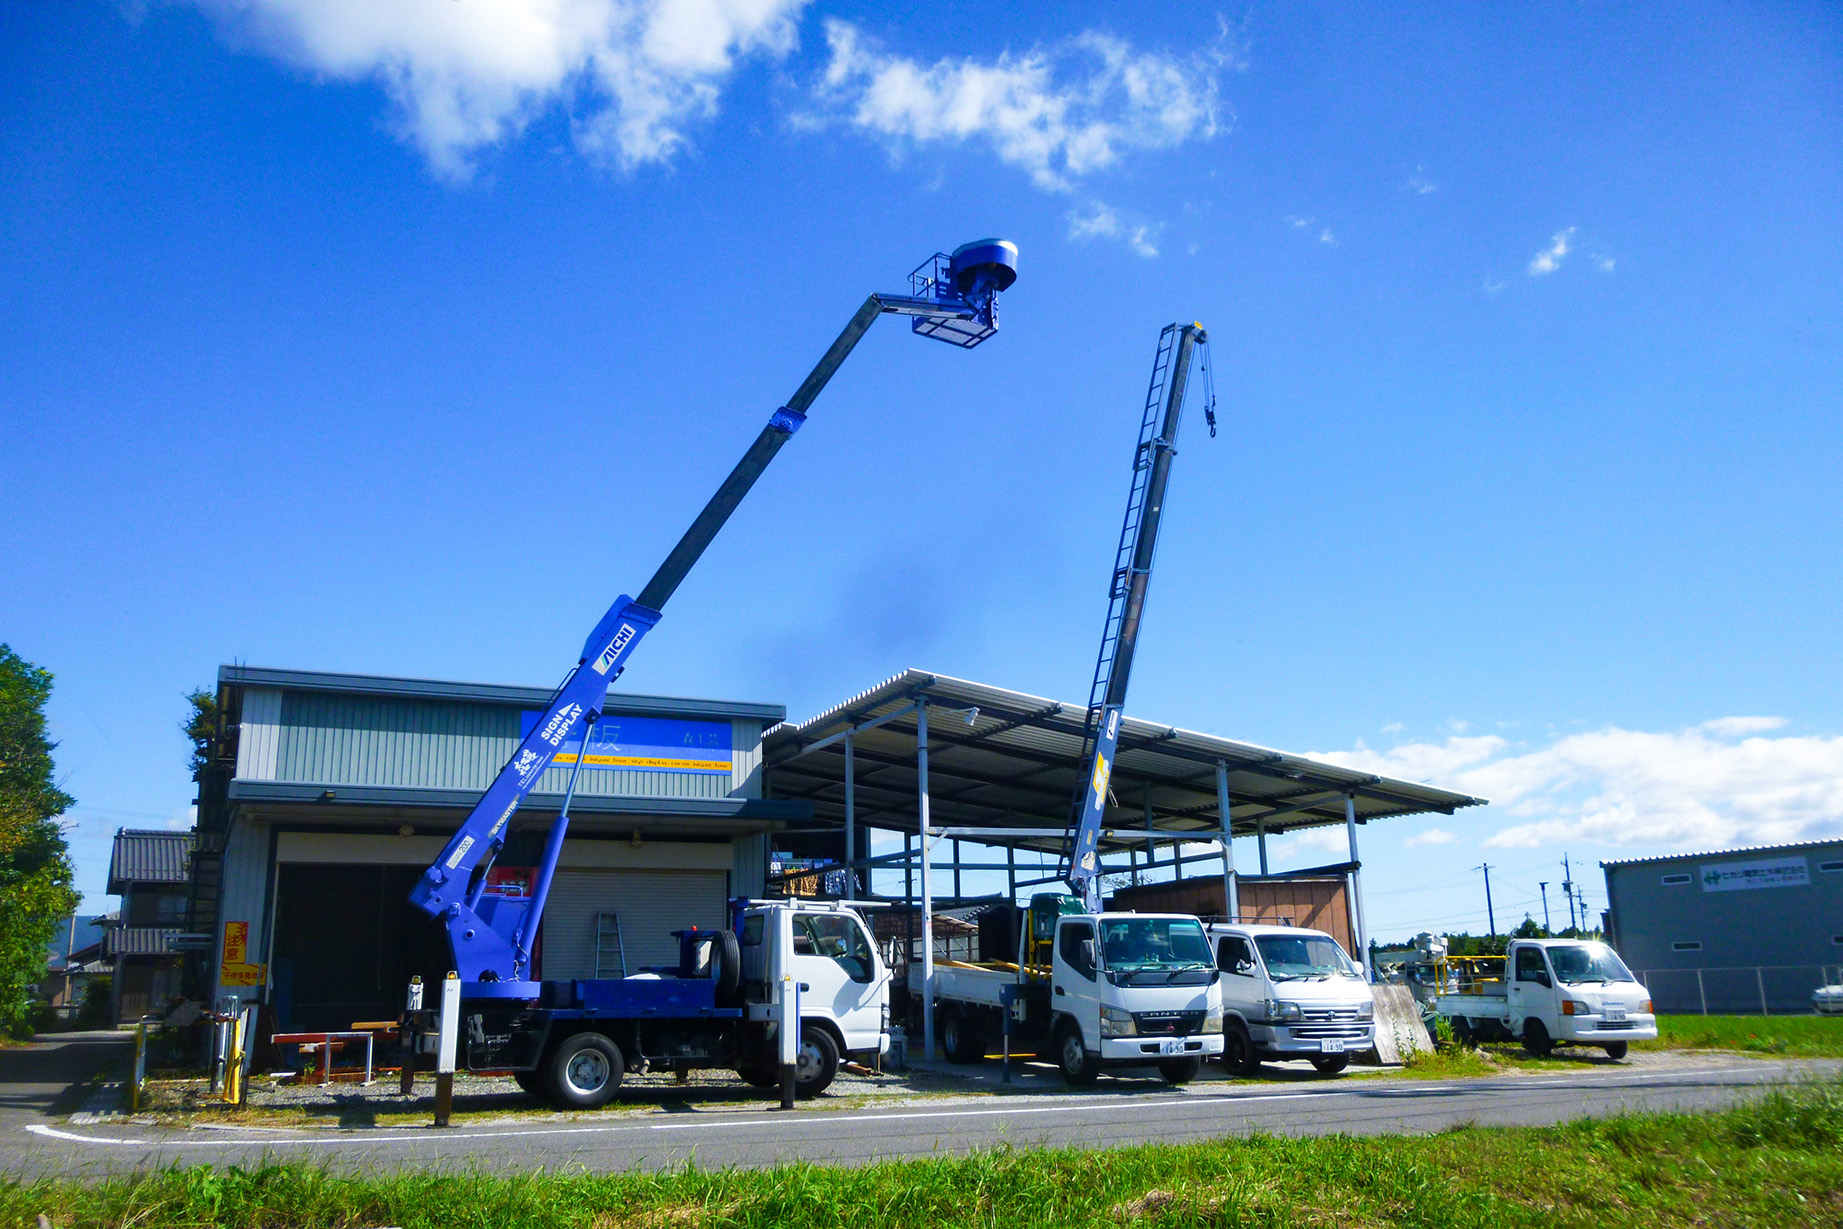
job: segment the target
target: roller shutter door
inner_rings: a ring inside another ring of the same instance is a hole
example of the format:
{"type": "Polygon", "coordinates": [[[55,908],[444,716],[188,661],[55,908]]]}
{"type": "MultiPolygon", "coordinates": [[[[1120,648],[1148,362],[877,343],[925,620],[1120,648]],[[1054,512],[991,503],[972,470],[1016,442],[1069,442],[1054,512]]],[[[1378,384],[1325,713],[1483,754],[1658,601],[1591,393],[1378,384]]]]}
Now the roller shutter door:
{"type": "Polygon", "coordinates": [[[679,946],[670,932],[695,927],[720,928],[727,924],[727,875],[722,871],[587,870],[558,870],[553,882],[543,921],[543,977],[554,980],[594,977],[597,912],[613,911],[619,914],[628,973],[638,972],[642,966],[677,966],[679,946]]]}

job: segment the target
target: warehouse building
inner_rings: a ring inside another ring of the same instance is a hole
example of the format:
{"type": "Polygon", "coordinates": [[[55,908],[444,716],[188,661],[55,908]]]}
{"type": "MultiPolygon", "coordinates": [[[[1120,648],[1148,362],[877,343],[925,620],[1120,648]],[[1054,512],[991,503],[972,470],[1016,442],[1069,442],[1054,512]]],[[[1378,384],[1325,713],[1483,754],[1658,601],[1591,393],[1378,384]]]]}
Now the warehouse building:
{"type": "MultiPolygon", "coordinates": [[[[551,699],[545,689],[224,666],[217,681],[222,727],[200,785],[188,931],[215,937],[193,983],[199,993],[264,1001],[275,1030],[346,1028],[356,1021],[395,1018],[411,974],[437,982],[449,965],[441,928],[407,904],[407,893],[551,699]]],[[[760,895],[766,874],[767,831],[810,816],[809,805],[762,798],[761,734],[785,715],[779,705],[632,695],[613,696],[584,763],[537,956],[545,977],[592,977],[677,961],[671,929],[725,924],[729,895],[760,895]]],[[[567,783],[567,768],[551,768],[520,812],[493,874],[494,891],[518,895],[527,885],[567,783]]]]}
{"type": "Polygon", "coordinates": [[[1811,1011],[1811,990],[1843,978],[1843,839],[1601,862],[1607,884],[1609,940],[1650,990],[1660,1012],[1749,1014],[1811,1011]]]}

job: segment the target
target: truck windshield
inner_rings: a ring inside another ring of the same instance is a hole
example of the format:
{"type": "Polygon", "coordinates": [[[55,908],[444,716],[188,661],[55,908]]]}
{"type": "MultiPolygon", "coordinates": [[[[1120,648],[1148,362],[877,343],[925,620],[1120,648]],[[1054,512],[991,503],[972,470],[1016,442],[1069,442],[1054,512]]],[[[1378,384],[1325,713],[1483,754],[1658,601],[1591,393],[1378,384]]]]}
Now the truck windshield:
{"type": "Polygon", "coordinates": [[[1110,970],[1125,971],[1195,967],[1215,968],[1201,924],[1196,919],[1143,917],[1105,919],[1102,924],[1102,949],[1105,966],[1110,970]]]}
{"type": "Polygon", "coordinates": [[[1548,954],[1558,980],[1565,984],[1619,982],[1635,980],[1616,953],[1605,944],[1589,943],[1587,944],[1549,947],[1548,954]]]}
{"type": "Polygon", "coordinates": [[[1255,941],[1270,976],[1275,980],[1323,980],[1334,976],[1355,978],[1359,976],[1338,944],[1328,936],[1311,934],[1266,934],[1257,936],[1255,941]]]}

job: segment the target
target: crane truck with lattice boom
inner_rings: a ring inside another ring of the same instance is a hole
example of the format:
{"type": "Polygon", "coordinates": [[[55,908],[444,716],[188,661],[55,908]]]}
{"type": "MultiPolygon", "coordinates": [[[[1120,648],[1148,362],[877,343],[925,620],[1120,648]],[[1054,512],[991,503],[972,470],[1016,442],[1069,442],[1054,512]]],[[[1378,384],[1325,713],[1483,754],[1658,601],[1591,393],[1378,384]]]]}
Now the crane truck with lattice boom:
{"type": "Polygon", "coordinates": [[[850,910],[780,901],[735,901],[730,928],[680,931],[680,966],[619,979],[534,980],[533,957],[592,727],[601,716],[609,687],[659,620],[664,606],[871,325],[884,313],[910,317],[914,332],[964,348],[976,347],[998,330],[996,297],[1016,280],[1017,247],[990,238],[936,255],[912,272],[909,294],[871,293],[786,404],[779,408],[637,597],[619,596],[586,638],[576,664],[530,731],[411,891],[410,902],[444,926],[458,980],[468,1068],[513,1070],[526,1089],[579,1108],[609,1099],[625,1070],[663,1062],[675,1067],[731,1067],[751,1082],[768,1083],[791,1067],[800,1092],[809,1095],[830,1083],[841,1053],[878,1053],[887,1049],[888,975],[860,918],[850,910]],[[488,892],[489,870],[506,841],[513,815],[551,764],[573,760],[567,786],[526,897],[488,892]],[[797,1055],[790,1064],[772,999],[782,985],[823,987],[799,1015],[797,1055]]]}
{"type": "MultiPolygon", "coordinates": [[[[1204,1059],[1222,1055],[1224,1022],[1221,980],[1201,921],[1192,915],[1103,912],[1099,889],[1099,843],[1124,702],[1153,562],[1191,364],[1208,342],[1201,325],[1172,325],[1162,330],[1135,448],[1127,508],[1111,580],[1109,609],[1091,691],[1084,744],[1085,778],[1077,790],[1063,852],[1062,873],[1075,895],[1037,894],[1022,913],[1013,953],[1000,961],[931,963],[920,996],[928,1045],[937,1031],[950,1061],[975,1062],[1005,1035],[1018,1045],[1053,1058],[1070,1084],[1088,1084],[1105,1068],[1154,1066],[1173,1084],[1194,1078],[1204,1059]]],[[[1205,414],[1215,434],[1214,402],[1205,358],[1205,414]]]]}

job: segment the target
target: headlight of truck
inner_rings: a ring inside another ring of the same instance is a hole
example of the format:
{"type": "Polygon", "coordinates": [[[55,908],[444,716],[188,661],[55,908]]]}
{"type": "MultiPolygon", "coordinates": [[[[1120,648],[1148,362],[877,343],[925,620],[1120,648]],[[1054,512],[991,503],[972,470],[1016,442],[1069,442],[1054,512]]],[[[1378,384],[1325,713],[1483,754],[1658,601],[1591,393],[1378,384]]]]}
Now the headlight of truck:
{"type": "Polygon", "coordinates": [[[1208,1010],[1201,1030],[1203,1034],[1221,1034],[1223,1030],[1224,1017],[1223,1010],[1219,1005],[1208,1010]]]}
{"type": "Polygon", "coordinates": [[[1374,1003],[1367,1001],[1358,1005],[1357,1012],[1357,1018],[1361,1021],[1369,1021],[1373,1020],[1374,1014],[1374,1003]]]}
{"type": "Polygon", "coordinates": [[[1138,1035],[1132,1012],[1105,1005],[1100,1007],[1100,1034],[1103,1039],[1130,1037],[1138,1035]]]}
{"type": "Polygon", "coordinates": [[[1653,1010],[1653,1006],[1652,1001],[1647,999],[1641,1002],[1638,1008],[1638,1014],[1652,1014],[1653,1010]]]}
{"type": "Polygon", "coordinates": [[[1586,1002],[1575,1000],[1562,1000],[1562,1014],[1568,1016],[1584,1016],[1592,1014],[1592,1006],[1586,1002]]]}
{"type": "Polygon", "coordinates": [[[1299,1003],[1274,999],[1264,1001],[1264,1008],[1267,1019],[1272,1022],[1281,1022],[1298,1021],[1303,1019],[1303,1013],[1299,1003]]]}

